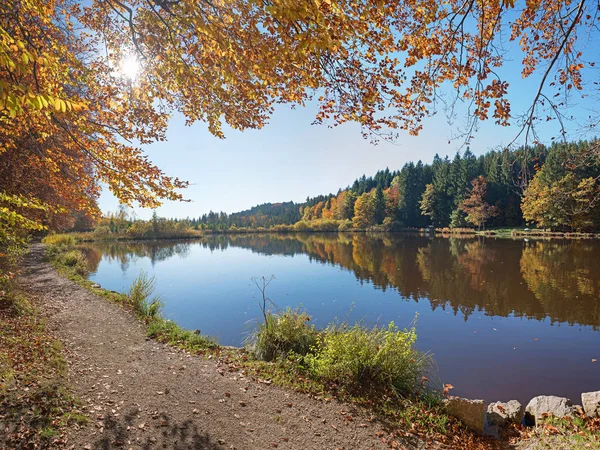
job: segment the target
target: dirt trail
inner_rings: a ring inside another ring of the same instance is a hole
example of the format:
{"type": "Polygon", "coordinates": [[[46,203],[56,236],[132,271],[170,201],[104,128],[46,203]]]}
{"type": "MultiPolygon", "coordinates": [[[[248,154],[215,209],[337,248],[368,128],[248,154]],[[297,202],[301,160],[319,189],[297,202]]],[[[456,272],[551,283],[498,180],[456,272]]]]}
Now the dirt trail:
{"type": "MultiPolygon", "coordinates": [[[[35,244],[25,262],[26,268],[22,281],[24,289],[36,295],[41,301],[51,328],[64,343],[70,367],[69,376],[76,395],[84,401],[86,412],[93,418],[87,426],[69,431],[67,447],[91,449],[131,448],[206,449],[379,449],[388,448],[377,434],[384,428],[380,423],[368,422],[364,414],[349,407],[335,402],[326,403],[307,396],[252,380],[239,373],[223,372],[215,360],[185,354],[145,337],[143,326],[128,312],[59,275],[43,258],[44,249],[41,244],[35,244]],[[353,415],[353,421],[347,421],[341,410],[353,415]]],[[[427,448],[424,444],[417,442],[406,442],[406,449],[427,448]]]]}

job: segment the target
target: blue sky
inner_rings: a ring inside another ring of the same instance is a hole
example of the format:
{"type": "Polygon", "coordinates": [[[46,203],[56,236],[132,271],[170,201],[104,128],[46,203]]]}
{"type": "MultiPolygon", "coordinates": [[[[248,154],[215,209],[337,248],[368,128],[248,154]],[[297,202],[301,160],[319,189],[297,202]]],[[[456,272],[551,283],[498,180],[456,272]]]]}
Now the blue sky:
{"type": "MultiPolygon", "coordinates": [[[[260,130],[237,131],[224,127],[226,139],[221,140],[211,135],[202,122],[186,127],[182,115],[174,115],[167,130],[167,140],[144,147],[151,160],[168,174],[189,181],[192,185],[183,193],[192,203],[167,202],[157,210],[159,215],[169,217],[196,217],[211,210],[232,213],[264,202],[302,201],[308,196],[335,192],[363,174],[372,175],[378,170],[388,167],[392,170],[399,169],[408,161],[430,162],[435,154],[452,156],[457,150],[464,150],[463,142],[459,140],[448,142],[455,133],[460,122],[449,124],[443,112],[425,121],[424,129],[417,138],[403,133],[395,144],[384,142],[374,145],[362,138],[358,124],[347,124],[334,128],[311,125],[317,111],[316,104],[310,103],[307,107],[293,109],[287,105],[277,106],[268,126],[260,130]]],[[[513,59],[504,68],[505,78],[511,85],[509,92],[514,112],[522,112],[528,107],[537,87],[537,78],[521,80],[519,58],[513,59]]],[[[470,148],[477,155],[511,142],[518,132],[517,126],[498,127],[491,120],[482,124],[470,148]]],[[[119,202],[105,189],[100,200],[102,212],[116,211],[119,202]]],[[[557,133],[557,122],[551,122],[541,129],[541,137],[549,144],[551,136],[557,133]]],[[[587,116],[587,107],[575,104],[571,111],[580,116],[587,116]]],[[[138,218],[149,218],[153,211],[136,208],[135,212],[138,218]]]]}

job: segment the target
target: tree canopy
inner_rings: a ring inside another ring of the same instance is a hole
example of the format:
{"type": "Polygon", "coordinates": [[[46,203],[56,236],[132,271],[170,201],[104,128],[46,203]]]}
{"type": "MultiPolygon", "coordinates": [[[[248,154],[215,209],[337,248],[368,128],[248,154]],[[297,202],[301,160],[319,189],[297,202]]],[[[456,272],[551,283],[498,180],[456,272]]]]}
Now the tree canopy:
{"type": "MultiPolygon", "coordinates": [[[[95,0],[85,5],[75,0],[5,0],[0,7],[0,160],[5,171],[0,181],[0,220],[7,225],[17,214],[44,226],[62,226],[56,217],[69,211],[98,215],[96,203],[101,184],[106,184],[122,203],[156,207],[163,199],[181,200],[185,182],[167,175],[147,159],[140,146],[164,139],[171,112],[182,112],[190,123],[203,120],[213,134],[223,138],[223,122],[235,129],[262,128],[278,103],[303,105],[315,99],[320,107],[315,122],[336,125],[350,121],[359,122],[366,136],[394,139],[400,129],[417,135],[425,117],[435,114],[444,103],[451,108],[458,101],[468,104],[467,140],[478,120],[491,119],[501,126],[520,125],[528,138],[539,121],[557,120],[562,128],[573,91],[588,95],[598,92],[585,84],[585,72],[596,64],[583,48],[593,38],[598,20],[598,2],[563,0],[518,1],[510,0],[383,1],[379,0],[233,0],[95,0]],[[514,45],[523,56],[520,67],[522,78],[537,76],[540,81],[528,110],[515,112],[511,107],[508,84],[499,70],[509,58],[503,45],[514,45]],[[439,96],[448,87],[454,100],[439,96]]],[[[33,224],[20,220],[24,228],[33,224]]]]}

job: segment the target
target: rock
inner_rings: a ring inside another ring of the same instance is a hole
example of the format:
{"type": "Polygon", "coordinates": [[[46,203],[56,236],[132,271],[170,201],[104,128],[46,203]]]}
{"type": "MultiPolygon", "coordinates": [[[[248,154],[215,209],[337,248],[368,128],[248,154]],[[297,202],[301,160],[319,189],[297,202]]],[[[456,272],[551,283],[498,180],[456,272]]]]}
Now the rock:
{"type": "Polygon", "coordinates": [[[596,417],[600,417],[600,391],[596,391],[594,392],[582,393],[581,397],[583,409],[587,416],[594,418],[596,417]]]}
{"type": "Polygon", "coordinates": [[[516,400],[512,400],[508,402],[500,402],[490,403],[488,406],[486,416],[488,424],[503,427],[511,423],[520,424],[523,418],[524,413],[524,409],[521,403],[516,400]]]}
{"type": "Polygon", "coordinates": [[[570,399],[554,396],[537,396],[528,403],[525,410],[527,414],[534,418],[536,422],[541,418],[543,414],[550,414],[560,418],[568,416],[573,416],[574,412],[574,408],[570,399]]]}
{"type": "Polygon", "coordinates": [[[93,288],[101,288],[101,285],[97,283],[94,283],[90,286],[93,288]]]}
{"type": "Polygon", "coordinates": [[[473,400],[457,397],[450,397],[444,401],[446,408],[449,414],[459,419],[472,430],[482,434],[484,429],[484,417],[485,409],[483,400],[473,400]]]}

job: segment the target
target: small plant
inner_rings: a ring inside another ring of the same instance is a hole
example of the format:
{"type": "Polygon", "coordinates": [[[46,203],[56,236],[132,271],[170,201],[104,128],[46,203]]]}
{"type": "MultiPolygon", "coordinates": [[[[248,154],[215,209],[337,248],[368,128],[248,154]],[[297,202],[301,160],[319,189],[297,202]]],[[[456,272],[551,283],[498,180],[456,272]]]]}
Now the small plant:
{"type": "Polygon", "coordinates": [[[88,267],[87,260],[85,256],[81,251],[77,250],[71,250],[63,253],[59,253],[58,258],[59,263],[64,266],[71,268],[76,274],[83,276],[88,272],[88,267]]]}
{"type": "Polygon", "coordinates": [[[392,391],[402,395],[408,395],[414,393],[418,387],[421,376],[430,365],[430,358],[415,349],[416,333],[414,328],[407,330],[399,330],[392,321],[386,328],[379,327],[367,328],[359,323],[349,328],[346,324],[330,326],[323,334],[320,345],[313,355],[308,355],[306,359],[310,368],[315,375],[325,380],[354,390],[368,388],[375,390],[392,391]]]}
{"type": "Polygon", "coordinates": [[[142,318],[148,320],[154,319],[160,315],[162,308],[162,303],[158,297],[151,300],[149,299],[154,290],[156,282],[154,277],[150,277],[142,270],[140,274],[133,282],[128,293],[128,301],[138,315],[142,318]]]}
{"type": "Polygon", "coordinates": [[[319,334],[313,325],[309,324],[310,316],[304,312],[289,308],[280,314],[275,314],[268,312],[265,318],[265,322],[258,325],[258,330],[250,337],[249,341],[257,358],[268,361],[272,361],[279,358],[285,359],[291,353],[303,356],[307,354],[317,345],[319,334]]]}

